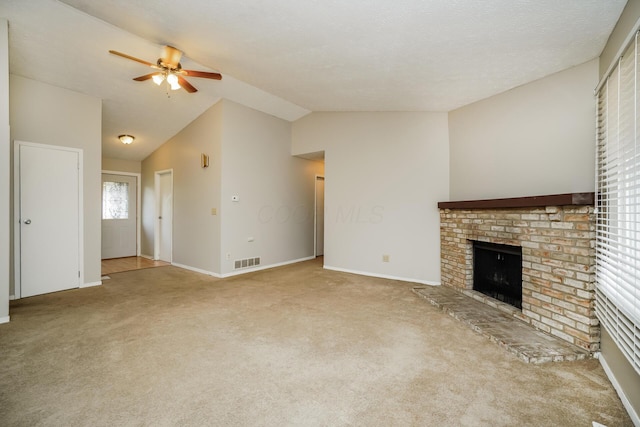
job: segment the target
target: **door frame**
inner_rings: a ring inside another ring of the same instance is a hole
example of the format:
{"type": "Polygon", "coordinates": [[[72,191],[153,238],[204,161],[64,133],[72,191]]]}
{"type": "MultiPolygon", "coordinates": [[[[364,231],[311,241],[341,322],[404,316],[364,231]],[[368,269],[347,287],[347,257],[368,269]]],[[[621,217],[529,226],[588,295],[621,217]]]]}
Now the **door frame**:
{"type": "Polygon", "coordinates": [[[174,191],[173,168],[169,169],[154,171],[154,173],[155,208],[154,245],[154,260],[158,260],[160,256],[160,223],[159,214],[161,209],[160,190],[160,176],[166,174],[170,174],[172,195],[172,213],[171,217],[172,221],[171,228],[172,232],[170,246],[171,263],[173,260],[173,224],[174,220],[173,197],[174,191]]]}
{"type": "MultiPolygon", "coordinates": [[[[107,170],[102,170],[100,174],[105,174],[125,176],[131,176],[136,177],[136,204],[137,202],[136,211],[136,256],[140,256],[141,252],[141,173],[136,173],[126,172],[107,170]]],[[[102,217],[102,210],[101,215],[102,217]]]]}
{"type": "Polygon", "coordinates": [[[21,201],[20,184],[20,146],[27,146],[44,149],[53,149],[73,152],[78,154],[78,257],[78,267],[80,272],[79,283],[79,288],[85,284],[84,277],[85,273],[84,268],[84,208],[83,191],[84,185],[83,164],[83,150],[76,148],[14,140],[14,215],[13,219],[14,223],[14,299],[21,299],[21,232],[20,221],[21,217],[20,208],[21,201]]]}
{"type": "MultiPolygon", "coordinates": [[[[318,235],[317,226],[317,184],[319,180],[325,182],[325,176],[323,175],[316,174],[314,178],[314,233],[313,231],[314,239],[314,257],[317,257],[317,233],[318,235]]],[[[323,248],[324,246],[324,238],[323,240],[323,248]]],[[[326,191],[326,185],[325,187],[325,193],[326,191]]],[[[324,255],[324,248],[323,253],[324,255]]],[[[323,203],[324,206],[324,200],[323,203]]]]}

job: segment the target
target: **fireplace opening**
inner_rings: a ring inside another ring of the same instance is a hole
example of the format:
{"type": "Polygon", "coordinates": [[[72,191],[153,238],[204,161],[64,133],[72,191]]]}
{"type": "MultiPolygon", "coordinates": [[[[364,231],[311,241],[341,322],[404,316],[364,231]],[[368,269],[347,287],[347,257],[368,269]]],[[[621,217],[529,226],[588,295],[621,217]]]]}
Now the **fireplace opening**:
{"type": "Polygon", "coordinates": [[[522,247],[505,245],[477,241],[473,241],[473,289],[493,298],[518,308],[522,310],[522,247]]]}

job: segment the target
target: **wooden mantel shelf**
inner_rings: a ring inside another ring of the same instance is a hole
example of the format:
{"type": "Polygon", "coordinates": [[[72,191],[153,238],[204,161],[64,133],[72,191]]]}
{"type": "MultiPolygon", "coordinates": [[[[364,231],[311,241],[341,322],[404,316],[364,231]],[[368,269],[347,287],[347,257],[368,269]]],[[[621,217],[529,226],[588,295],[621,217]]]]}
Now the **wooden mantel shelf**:
{"type": "Polygon", "coordinates": [[[549,195],[525,197],[495,199],[475,200],[461,201],[439,202],[438,209],[475,209],[520,208],[554,206],[581,205],[595,205],[595,192],[589,192],[587,193],[572,193],[549,195]]]}

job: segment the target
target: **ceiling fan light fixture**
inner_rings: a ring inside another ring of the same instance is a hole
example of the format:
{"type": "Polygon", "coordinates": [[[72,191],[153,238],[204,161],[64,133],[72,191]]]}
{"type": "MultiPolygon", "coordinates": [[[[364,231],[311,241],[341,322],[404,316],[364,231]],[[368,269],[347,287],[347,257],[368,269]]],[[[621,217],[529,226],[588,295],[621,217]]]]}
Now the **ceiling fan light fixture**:
{"type": "Polygon", "coordinates": [[[158,59],[155,64],[114,50],[109,50],[109,53],[147,66],[155,70],[154,72],[133,78],[134,81],[143,82],[151,79],[155,84],[160,86],[164,82],[166,82],[167,96],[169,96],[169,90],[176,90],[183,89],[190,94],[199,91],[183,77],[192,77],[221,80],[223,76],[219,73],[205,71],[189,70],[182,69],[181,60],[182,52],[171,46],[164,46],[161,58],[158,59]]]}
{"type": "Polygon", "coordinates": [[[177,90],[181,88],[181,87],[178,82],[178,78],[175,74],[171,73],[169,73],[166,78],[167,81],[171,87],[172,90],[177,90]]]}
{"type": "Polygon", "coordinates": [[[155,74],[152,78],[153,82],[157,85],[161,85],[165,78],[164,74],[155,74]]]}
{"type": "Polygon", "coordinates": [[[133,136],[124,134],[125,135],[119,135],[118,137],[121,142],[126,145],[127,145],[131,144],[134,140],[135,139],[133,136]]]}

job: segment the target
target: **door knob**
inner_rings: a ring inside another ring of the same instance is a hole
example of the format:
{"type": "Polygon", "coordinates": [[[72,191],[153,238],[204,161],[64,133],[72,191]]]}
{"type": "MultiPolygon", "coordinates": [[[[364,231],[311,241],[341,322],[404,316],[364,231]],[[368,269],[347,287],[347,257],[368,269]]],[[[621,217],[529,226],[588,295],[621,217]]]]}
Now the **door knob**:
{"type": "Polygon", "coordinates": [[[31,224],[31,220],[29,219],[28,219],[24,221],[24,224],[29,225],[27,224],[31,224]]]}
{"type": "Polygon", "coordinates": [[[158,219],[162,219],[162,216],[159,216],[158,219]]]}

